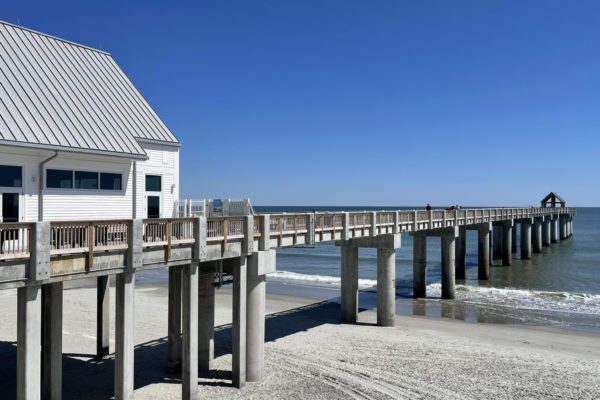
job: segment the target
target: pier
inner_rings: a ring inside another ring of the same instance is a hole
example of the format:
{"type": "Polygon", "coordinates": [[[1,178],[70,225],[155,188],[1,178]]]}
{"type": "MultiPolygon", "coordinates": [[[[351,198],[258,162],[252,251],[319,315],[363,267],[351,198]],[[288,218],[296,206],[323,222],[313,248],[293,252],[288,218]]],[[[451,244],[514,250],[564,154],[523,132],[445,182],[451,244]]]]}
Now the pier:
{"type": "Polygon", "coordinates": [[[233,283],[232,384],[240,389],[248,381],[260,381],[263,374],[266,275],[276,270],[276,248],[335,241],[341,250],[341,320],[355,323],[358,316],[358,248],[377,248],[377,325],[392,327],[395,323],[395,250],[401,246],[401,234],[408,232],[413,238],[414,297],[426,297],[426,237],[439,237],[442,245],[442,298],[451,299],[455,297],[455,280],[465,278],[466,230],[478,231],[478,279],[489,279],[491,259],[501,259],[503,265],[510,265],[516,246],[516,228],[521,228],[521,258],[526,259],[555,242],[569,238],[573,231],[574,208],[531,207],[451,210],[400,210],[266,214],[237,217],[184,217],[180,218],[53,222],[45,221],[0,224],[0,289],[17,288],[17,395],[18,399],[62,398],[62,294],[64,281],[93,277],[97,279],[97,310],[89,310],[97,315],[97,357],[105,357],[110,351],[108,337],[111,314],[108,303],[108,276],[116,276],[114,395],[116,399],[133,399],[134,359],[134,294],[136,273],[148,269],[169,268],[168,348],[165,369],[181,372],[183,399],[196,399],[198,394],[198,370],[210,370],[214,356],[215,289],[225,283],[233,283]]]}

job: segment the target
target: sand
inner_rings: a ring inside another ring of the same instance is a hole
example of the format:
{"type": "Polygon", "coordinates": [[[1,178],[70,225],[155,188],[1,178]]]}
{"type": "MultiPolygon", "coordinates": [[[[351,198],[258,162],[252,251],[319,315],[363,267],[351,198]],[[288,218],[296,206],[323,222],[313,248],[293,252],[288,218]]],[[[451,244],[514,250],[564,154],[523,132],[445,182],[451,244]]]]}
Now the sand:
{"type": "MultiPolygon", "coordinates": [[[[481,398],[515,399],[521,398],[600,399],[600,335],[578,331],[509,325],[477,324],[442,318],[397,315],[395,328],[375,327],[376,314],[373,310],[361,312],[359,324],[339,324],[339,305],[298,297],[268,294],[265,355],[265,379],[259,383],[250,383],[241,390],[231,387],[231,291],[221,288],[217,293],[215,348],[215,370],[199,380],[199,399],[322,399],[481,398]]],[[[83,288],[64,290],[63,365],[63,393],[65,399],[108,399],[113,395],[113,355],[103,360],[95,360],[95,288],[83,288]]],[[[135,315],[135,397],[139,399],[177,399],[181,397],[180,376],[166,373],[167,293],[166,284],[147,284],[136,287],[135,315]]],[[[0,398],[15,398],[16,336],[16,290],[0,291],[0,398]]],[[[110,302],[114,308],[114,290],[110,302]]],[[[110,349],[114,352],[114,339],[110,349]]]]}

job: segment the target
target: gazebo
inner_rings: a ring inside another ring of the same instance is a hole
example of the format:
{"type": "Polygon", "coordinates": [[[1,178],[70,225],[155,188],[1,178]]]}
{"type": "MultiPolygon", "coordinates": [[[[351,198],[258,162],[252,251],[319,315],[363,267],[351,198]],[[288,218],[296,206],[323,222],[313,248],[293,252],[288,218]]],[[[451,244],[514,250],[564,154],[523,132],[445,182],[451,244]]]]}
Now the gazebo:
{"type": "Polygon", "coordinates": [[[550,207],[555,208],[557,207],[557,203],[560,204],[561,209],[562,208],[566,207],[566,203],[564,199],[562,198],[557,194],[553,192],[551,192],[541,200],[541,207],[544,208],[550,207]]]}

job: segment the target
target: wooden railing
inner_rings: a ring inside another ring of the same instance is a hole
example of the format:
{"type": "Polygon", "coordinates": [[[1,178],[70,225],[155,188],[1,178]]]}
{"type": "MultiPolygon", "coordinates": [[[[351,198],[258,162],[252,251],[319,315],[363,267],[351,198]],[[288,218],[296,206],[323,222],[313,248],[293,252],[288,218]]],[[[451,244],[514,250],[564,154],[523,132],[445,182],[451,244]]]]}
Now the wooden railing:
{"type": "MultiPolygon", "coordinates": [[[[487,209],[433,210],[390,210],[368,211],[270,214],[270,238],[277,237],[279,247],[283,244],[284,237],[293,237],[293,241],[285,243],[297,244],[299,235],[308,235],[302,243],[308,243],[309,238],[314,234],[315,241],[332,240],[339,238],[383,234],[498,221],[508,219],[531,218],[560,214],[575,214],[575,208],[493,208],[487,209]],[[314,217],[313,226],[309,223],[314,217]]],[[[87,253],[89,269],[93,267],[94,252],[128,249],[131,238],[131,220],[111,220],[107,221],[74,221],[50,223],[50,254],[54,257],[70,254],[87,253]]],[[[143,219],[143,247],[165,247],[165,260],[170,260],[173,245],[188,244],[196,242],[197,218],[174,218],[170,219],[143,219]]],[[[239,241],[249,235],[248,239],[262,237],[263,215],[255,215],[249,232],[246,226],[247,217],[211,217],[206,220],[206,242],[222,242],[223,253],[231,241],[239,241]]],[[[30,257],[33,223],[0,223],[0,260],[25,258],[30,257]]]]}
{"type": "Polygon", "coordinates": [[[0,260],[8,259],[25,258],[30,257],[30,244],[32,224],[28,223],[6,223],[4,224],[0,224],[0,260]]]}

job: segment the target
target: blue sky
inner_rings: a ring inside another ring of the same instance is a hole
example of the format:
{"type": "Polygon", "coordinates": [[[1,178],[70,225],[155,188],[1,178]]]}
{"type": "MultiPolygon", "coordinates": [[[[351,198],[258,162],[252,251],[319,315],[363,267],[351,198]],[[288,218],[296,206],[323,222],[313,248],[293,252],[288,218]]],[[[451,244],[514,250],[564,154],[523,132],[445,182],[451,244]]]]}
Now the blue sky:
{"type": "Polygon", "coordinates": [[[115,1],[17,1],[3,3],[0,19],[109,51],[183,144],[181,155],[181,197],[249,197],[259,205],[420,205],[426,203],[476,205],[531,205],[550,191],[558,192],[573,206],[600,206],[600,2],[594,1],[311,1],[197,1],[189,2],[115,1]]]}

